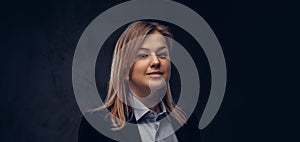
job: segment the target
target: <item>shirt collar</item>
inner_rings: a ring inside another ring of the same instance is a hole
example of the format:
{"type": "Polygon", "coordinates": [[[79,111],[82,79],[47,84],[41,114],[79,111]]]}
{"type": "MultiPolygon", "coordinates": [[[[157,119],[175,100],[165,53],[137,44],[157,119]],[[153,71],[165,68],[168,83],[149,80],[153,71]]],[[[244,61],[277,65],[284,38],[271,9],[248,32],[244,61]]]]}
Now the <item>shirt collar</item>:
{"type": "MultiPolygon", "coordinates": [[[[141,119],[147,112],[152,111],[148,108],[139,100],[133,95],[132,94],[133,98],[134,112],[134,113],[136,120],[136,121],[140,121],[138,120],[141,119]]],[[[162,112],[157,115],[159,115],[163,114],[167,112],[165,106],[163,102],[161,102],[159,103],[161,110],[162,108],[162,112]]]]}

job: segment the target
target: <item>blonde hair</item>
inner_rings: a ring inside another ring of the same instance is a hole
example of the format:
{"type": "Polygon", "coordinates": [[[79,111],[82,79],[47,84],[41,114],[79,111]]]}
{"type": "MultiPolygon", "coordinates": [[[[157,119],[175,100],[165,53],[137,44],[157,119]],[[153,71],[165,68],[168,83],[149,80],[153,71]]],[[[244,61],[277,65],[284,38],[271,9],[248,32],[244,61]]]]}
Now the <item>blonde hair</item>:
{"type": "MultiPolygon", "coordinates": [[[[100,107],[93,110],[94,111],[100,111],[105,108],[109,109],[112,115],[110,115],[110,119],[114,127],[113,130],[119,130],[123,128],[128,120],[131,120],[133,117],[133,108],[125,104],[129,103],[128,97],[130,91],[126,76],[127,78],[130,71],[131,64],[130,63],[134,61],[134,53],[142,44],[145,37],[155,31],[159,32],[164,36],[171,38],[173,37],[168,28],[155,22],[138,21],[131,23],[119,38],[116,44],[111,68],[110,79],[109,83],[108,94],[105,100],[104,105],[100,107]],[[132,40],[140,36],[143,40],[132,40]],[[122,97],[121,99],[118,97],[122,97]]],[[[175,105],[172,97],[169,82],[167,82],[167,87],[166,94],[163,99],[163,101],[166,106],[166,110],[182,125],[186,122],[186,118],[183,111],[175,105]]],[[[166,38],[167,43],[169,48],[171,46],[171,42],[166,38]]]]}

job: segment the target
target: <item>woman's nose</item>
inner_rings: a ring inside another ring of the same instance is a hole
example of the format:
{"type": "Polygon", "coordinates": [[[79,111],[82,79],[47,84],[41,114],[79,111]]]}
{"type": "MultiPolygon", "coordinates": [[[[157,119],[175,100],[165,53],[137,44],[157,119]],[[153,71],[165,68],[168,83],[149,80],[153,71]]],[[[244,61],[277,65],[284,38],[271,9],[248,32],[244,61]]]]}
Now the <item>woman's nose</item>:
{"type": "Polygon", "coordinates": [[[160,61],[158,57],[154,52],[152,55],[151,53],[151,63],[150,64],[151,68],[159,68],[160,66],[160,61]]]}

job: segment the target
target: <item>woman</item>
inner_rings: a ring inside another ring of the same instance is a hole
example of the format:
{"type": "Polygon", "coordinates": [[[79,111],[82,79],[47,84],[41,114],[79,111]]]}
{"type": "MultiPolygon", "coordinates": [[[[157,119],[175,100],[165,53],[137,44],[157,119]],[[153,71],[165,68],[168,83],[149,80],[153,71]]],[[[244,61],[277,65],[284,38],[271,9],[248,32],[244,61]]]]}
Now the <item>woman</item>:
{"type": "Polygon", "coordinates": [[[98,132],[83,118],[79,132],[79,141],[114,141],[105,136],[114,137],[113,139],[125,141],[141,141],[145,142],[152,141],[168,141],[172,142],[188,140],[195,137],[199,142],[200,134],[197,128],[197,120],[193,116],[187,121],[182,110],[174,104],[169,83],[171,66],[169,55],[169,51],[171,47],[172,36],[167,27],[155,22],[141,21],[137,21],[130,24],[120,37],[115,47],[111,70],[108,94],[104,103],[104,105],[91,111],[86,117],[92,117],[95,119],[105,119],[105,123],[98,123],[102,128],[106,129],[105,135],[98,132]],[[179,130],[175,132],[174,127],[176,124],[182,126],[179,130]],[[110,113],[104,113],[104,109],[108,109],[110,113]],[[132,128],[129,123],[134,124],[132,128]]]}

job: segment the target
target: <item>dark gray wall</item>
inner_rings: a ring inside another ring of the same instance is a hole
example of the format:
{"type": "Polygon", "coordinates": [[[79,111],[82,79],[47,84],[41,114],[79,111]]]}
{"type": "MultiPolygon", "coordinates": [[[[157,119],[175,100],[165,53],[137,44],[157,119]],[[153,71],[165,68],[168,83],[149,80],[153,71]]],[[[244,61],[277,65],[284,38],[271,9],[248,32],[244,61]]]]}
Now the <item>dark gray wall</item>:
{"type": "MultiPolygon", "coordinates": [[[[81,113],[76,103],[72,88],[71,72],[73,55],[78,41],[82,33],[89,23],[103,11],[121,2],[112,0],[98,1],[69,0],[65,1],[18,1],[2,3],[0,8],[1,18],[0,22],[1,28],[0,48],[1,58],[1,95],[0,142],[75,142],[81,117],[81,113]]],[[[293,83],[290,79],[295,78],[287,76],[295,72],[299,63],[292,63],[297,57],[296,52],[291,52],[290,47],[298,48],[295,43],[296,35],[293,28],[297,23],[296,4],[289,3],[251,1],[246,2],[238,1],[219,1],[213,0],[208,2],[180,1],[200,14],[208,23],[214,31],[222,46],[227,63],[228,75],[228,85],[222,106],[214,120],[203,132],[203,140],[208,142],[217,141],[295,141],[297,130],[293,129],[295,117],[290,117],[295,111],[291,108],[296,108],[296,99],[291,99],[288,95],[299,95],[291,89],[298,87],[299,83],[293,83]]],[[[208,84],[203,91],[202,101],[197,107],[197,112],[200,118],[209,90],[208,84]]],[[[209,81],[209,71],[201,71],[205,82],[209,81]]],[[[177,39],[187,43],[189,38],[177,36],[177,39]]],[[[203,56],[195,56],[196,60],[202,61],[203,56]]],[[[192,53],[202,55],[201,50],[192,53]]]]}

